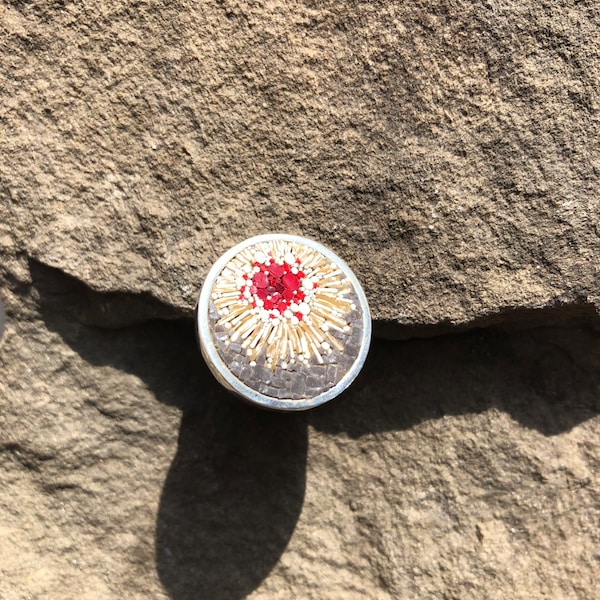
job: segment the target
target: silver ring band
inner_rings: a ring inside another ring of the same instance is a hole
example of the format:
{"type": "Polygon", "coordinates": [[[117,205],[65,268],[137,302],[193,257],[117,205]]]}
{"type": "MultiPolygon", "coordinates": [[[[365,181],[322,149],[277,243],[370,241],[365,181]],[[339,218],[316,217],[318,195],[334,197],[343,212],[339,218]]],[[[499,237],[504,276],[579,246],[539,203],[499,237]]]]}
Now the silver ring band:
{"type": "Polygon", "coordinates": [[[361,285],[347,264],[330,250],[313,240],[286,234],[267,234],[248,239],[227,251],[212,267],[202,287],[196,311],[198,336],[203,356],[214,375],[226,388],[249,402],[271,409],[288,411],[307,410],[335,398],[353,382],[364,364],[371,340],[371,320],[367,300],[361,285]]]}

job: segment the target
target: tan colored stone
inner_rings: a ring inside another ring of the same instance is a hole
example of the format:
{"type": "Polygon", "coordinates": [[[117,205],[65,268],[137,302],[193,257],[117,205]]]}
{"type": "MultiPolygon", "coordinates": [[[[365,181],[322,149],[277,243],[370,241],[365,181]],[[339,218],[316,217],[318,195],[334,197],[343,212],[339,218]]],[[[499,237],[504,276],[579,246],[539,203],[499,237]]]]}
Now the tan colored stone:
{"type": "Polygon", "coordinates": [[[0,297],[6,307],[6,331],[0,343],[0,599],[211,599],[486,598],[595,600],[597,596],[600,444],[599,241],[600,23],[594,2],[369,2],[141,0],[90,3],[10,0],[0,5],[0,297]],[[363,374],[343,397],[306,415],[259,412],[227,396],[202,364],[189,318],[200,286],[209,266],[226,248],[245,237],[268,231],[285,231],[314,237],[344,257],[364,282],[379,334],[401,337],[454,334],[401,342],[376,340],[363,374]],[[505,328],[459,334],[458,329],[493,325],[505,328]],[[511,323],[530,326],[528,330],[508,330],[511,323]]]}
{"type": "Polygon", "coordinates": [[[9,600],[25,598],[246,598],[474,598],[596,598],[598,553],[597,526],[600,511],[597,467],[600,460],[600,338],[590,330],[553,328],[507,333],[488,331],[404,342],[376,341],[364,372],[344,396],[308,414],[276,414],[256,410],[227,395],[212,378],[199,356],[191,322],[154,322],[115,331],[82,325],[53,302],[61,281],[50,287],[37,289],[42,313],[31,320],[10,320],[0,356],[0,446],[1,476],[0,596],[9,600]]]}
{"type": "Polygon", "coordinates": [[[207,269],[226,248],[252,234],[281,230],[317,238],[347,259],[364,283],[377,320],[414,327],[462,324],[485,318],[511,319],[515,308],[570,306],[597,312],[600,216],[598,172],[600,61],[600,24],[593,3],[510,2],[475,5],[470,2],[399,3],[385,2],[169,2],[150,0],[141,2],[59,3],[10,1],[0,7],[2,42],[0,172],[0,222],[8,224],[19,251],[75,276],[96,290],[149,294],[183,314],[189,314],[207,269]]]}

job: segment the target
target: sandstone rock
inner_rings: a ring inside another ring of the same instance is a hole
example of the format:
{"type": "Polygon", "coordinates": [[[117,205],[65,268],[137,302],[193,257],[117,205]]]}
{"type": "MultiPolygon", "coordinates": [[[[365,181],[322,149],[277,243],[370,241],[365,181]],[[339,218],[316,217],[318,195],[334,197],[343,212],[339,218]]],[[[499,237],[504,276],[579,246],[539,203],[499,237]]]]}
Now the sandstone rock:
{"type": "Polygon", "coordinates": [[[344,396],[319,410],[299,415],[261,412],[227,396],[202,364],[190,321],[155,321],[118,331],[82,325],[55,298],[68,299],[70,281],[47,282],[36,290],[41,312],[15,321],[10,301],[7,331],[0,355],[0,515],[0,596],[4,599],[221,598],[427,598],[595,598],[597,585],[597,523],[600,512],[597,466],[600,458],[600,337],[589,330],[554,328],[508,333],[485,331],[407,342],[376,341],[364,372],[344,396]]]}
{"type": "Polygon", "coordinates": [[[4,334],[5,324],[5,319],[6,317],[3,303],[0,299],[0,342],[4,334]]]}
{"type": "Polygon", "coordinates": [[[600,42],[598,17],[593,2],[571,4],[510,1],[501,5],[440,1],[425,5],[381,2],[165,2],[152,0],[131,4],[99,2],[93,11],[81,3],[7,2],[0,9],[3,44],[0,181],[2,237],[12,237],[20,253],[76,276],[95,290],[148,294],[183,314],[189,314],[209,265],[230,245],[253,234],[279,230],[318,238],[346,259],[364,282],[376,320],[418,328],[514,317],[513,309],[571,305],[592,315],[598,310],[599,201],[597,140],[599,136],[600,42]]]}
{"type": "Polygon", "coordinates": [[[419,3],[306,1],[278,2],[155,0],[86,3],[10,0],[0,5],[0,302],[7,310],[0,347],[0,599],[127,599],[452,598],[595,599],[597,595],[600,439],[599,234],[598,138],[600,24],[592,2],[419,3]],[[190,315],[204,275],[221,252],[246,236],[276,230],[315,237],[345,258],[365,285],[378,333],[399,337],[449,335],[399,342],[376,340],[363,374],[343,397],[309,414],[280,415],[257,411],[228,396],[209,374],[196,347],[190,315]]]}

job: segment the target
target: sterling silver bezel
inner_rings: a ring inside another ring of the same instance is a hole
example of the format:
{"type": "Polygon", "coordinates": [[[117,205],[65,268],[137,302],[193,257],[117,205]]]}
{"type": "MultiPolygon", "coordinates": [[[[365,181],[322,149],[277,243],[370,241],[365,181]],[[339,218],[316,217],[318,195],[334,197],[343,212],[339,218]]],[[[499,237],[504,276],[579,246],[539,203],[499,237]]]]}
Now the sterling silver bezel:
{"type": "Polygon", "coordinates": [[[203,284],[196,309],[196,327],[202,354],[209,368],[218,381],[227,389],[247,401],[265,408],[283,411],[300,411],[310,409],[328,402],[342,393],[353,382],[364,365],[370,345],[372,330],[370,313],[366,296],[358,280],[348,265],[336,254],[316,241],[295,235],[278,233],[276,234],[264,234],[247,239],[233,247],[222,255],[211,268],[203,284]],[[280,399],[265,395],[247,385],[231,372],[216,348],[209,318],[209,309],[212,290],[216,279],[230,261],[244,248],[263,242],[269,242],[279,240],[294,242],[308,246],[319,252],[340,267],[353,286],[358,300],[358,307],[362,317],[362,333],[359,353],[351,367],[336,385],[315,396],[301,400],[289,399],[280,399]]]}

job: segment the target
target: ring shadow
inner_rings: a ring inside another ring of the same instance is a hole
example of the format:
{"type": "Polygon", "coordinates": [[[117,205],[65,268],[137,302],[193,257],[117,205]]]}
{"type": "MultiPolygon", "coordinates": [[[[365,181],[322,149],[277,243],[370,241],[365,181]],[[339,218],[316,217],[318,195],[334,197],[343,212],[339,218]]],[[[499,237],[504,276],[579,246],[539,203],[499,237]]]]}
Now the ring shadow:
{"type": "MultiPolygon", "coordinates": [[[[116,306],[120,321],[127,311],[127,294],[98,294],[66,274],[31,260],[30,271],[34,287],[38,294],[40,314],[48,329],[58,333],[65,342],[91,365],[112,367],[139,376],[160,402],[178,407],[182,412],[177,451],[162,487],[156,525],[155,552],[158,575],[167,592],[175,599],[221,598],[226,599],[244,598],[263,581],[283,553],[298,521],[305,495],[307,440],[306,415],[260,411],[233,398],[213,379],[201,356],[190,319],[144,321],[136,325],[109,329],[96,326],[104,314],[116,306]]],[[[139,298],[133,301],[133,311],[139,309],[139,298]]]]}
{"type": "MultiPolygon", "coordinates": [[[[38,263],[31,263],[31,275],[40,299],[41,313],[49,329],[56,330],[71,347],[93,365],[108,364],[141,377],[161,402],[180,407],[182,415],[177,451],[162,488],[156,526],[156,563],[160,580],[173,600],[208,598],[240,600],[257,588],[277,563],[291,537],[301,513],[305,493],[309,427],[329,435],[347,435],[354,438],[383,431],[407,429],[422,421],[495,409],[506,413],[524,426],[548,436],[559,434],[600,413],[600,334],[587,326],[554,327],[512,331],[480,330],[434,338],[395,342],[375,340],[365,367],[352,387],[336,400],[311,412],[286,414],[261,411],[230,397],[214,380],[200,357],[191,321],[147,321],[136,326],[110,330],[92,326],[99,307],[111,300],[63,274],[38,263]]],[[[125,297],[118,300],[123,309],[128,304],[125,297]]]]}
{"type": "Polygon", "coordinates": [[[266,577],[285,549],[301,512],[304,496],[307,443],[305,416],[266,413],[216,394],[210,410],[201,414],[197,411],[188,412],[182,419],[178,450],[164,485],[159,508],[156,538],[156,554],[159,577],[167,590],[174,599],[201,598],[245,598],[266,577]]]}

